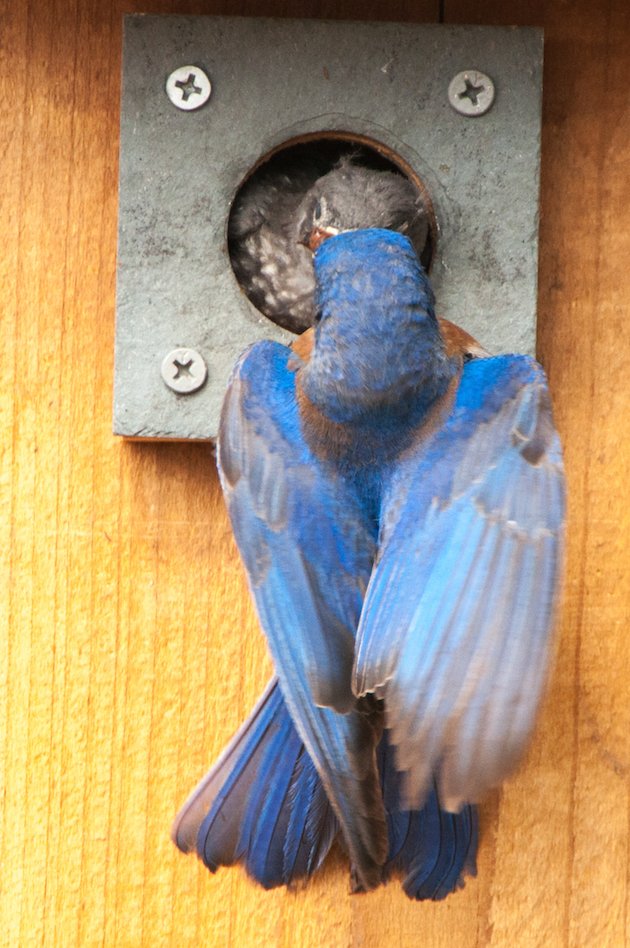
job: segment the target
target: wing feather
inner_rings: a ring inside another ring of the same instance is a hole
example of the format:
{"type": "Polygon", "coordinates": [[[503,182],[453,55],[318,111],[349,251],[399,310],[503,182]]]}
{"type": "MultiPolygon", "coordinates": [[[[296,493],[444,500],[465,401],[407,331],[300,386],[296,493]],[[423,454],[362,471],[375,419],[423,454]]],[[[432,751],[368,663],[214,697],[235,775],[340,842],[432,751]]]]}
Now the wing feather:
{"type": "Polygon", "coordinates": [[[442,804],[452,811],[479,798],[511,771],[531,730],[547,670],[551,627],[560,576],[564,514],[564,485],[559,441],[553,425],[546,381],[540,367],[530,358],[509,356],[469,363],[465,368],[453,411],[444,427],[412,452],[393,476],[384,503],[381,551],[367,592],[357,635],[354,677],[355,691],[359,696],[373,691],[385,700],[386,721],[397,749],[397,764],[405,773],[407,802],[416,806],[427,794],[436,771],[442,804]]]}
{"type": "Polygon", "coordinates": [[[289,713],[329,796],[364,888],[378,884],[387,852],[385,817],[379,786],[375,752],[376,735],[369,716],[358,710],[351,684],[355,632],[376,549],[375,529],[366,516],[353,483],[312,455],[302,434],[289,349],[274,343],[258,343],[237,363],[225,400],[218,445],[219,470],[235,537],[244,562],[260,621],[265,632],[289,713]]]}

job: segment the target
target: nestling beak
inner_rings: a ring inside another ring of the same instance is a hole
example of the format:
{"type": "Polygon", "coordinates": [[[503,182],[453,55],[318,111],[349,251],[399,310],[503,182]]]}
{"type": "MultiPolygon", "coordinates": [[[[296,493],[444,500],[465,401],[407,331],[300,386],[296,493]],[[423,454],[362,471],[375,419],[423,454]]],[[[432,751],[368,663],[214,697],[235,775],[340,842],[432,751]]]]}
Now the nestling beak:
{"type": "Polygon", "coordinates": [[[325,240],[340,233],[338,229],[330,226],[324,227],[314,226],[310,232],[306,235],[304,239],[300,241],[314,253],[325,240]]]}

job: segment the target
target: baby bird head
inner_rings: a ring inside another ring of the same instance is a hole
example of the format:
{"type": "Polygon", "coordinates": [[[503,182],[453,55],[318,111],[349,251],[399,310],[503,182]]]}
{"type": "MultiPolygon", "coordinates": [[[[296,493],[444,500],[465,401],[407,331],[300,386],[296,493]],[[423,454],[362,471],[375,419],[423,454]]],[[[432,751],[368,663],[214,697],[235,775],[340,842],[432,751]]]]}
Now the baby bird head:
{"type": "Polygon", "coordinates": [[[297,217],[297,241],[315,251],[326,238],[348,231],[375,228],[393,230],[408,236],[420,257],[427,240],[429,227],[426,209],[419,194],[408,179],[394,172],[378,171],[353,164],[350,159],[344,159],[331,171],[322,177],[309,189],[298,208],[297,217]]]}

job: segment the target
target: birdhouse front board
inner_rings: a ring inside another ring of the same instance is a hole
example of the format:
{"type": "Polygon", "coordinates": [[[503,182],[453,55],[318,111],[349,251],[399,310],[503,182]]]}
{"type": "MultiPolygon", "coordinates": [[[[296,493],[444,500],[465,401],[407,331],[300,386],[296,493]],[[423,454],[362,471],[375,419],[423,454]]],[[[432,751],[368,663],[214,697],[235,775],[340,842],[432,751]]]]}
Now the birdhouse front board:
{"type": "Polygon", "coordinates": [[[538,211],[543,36],[540,29],[247,18],[131,15],[125,18],[122,92],[114,432],[130,438],[211,440],[216,436],[220,407],[230,370],[245,347],[263,337],[289,343],[293,335],[258,309],[236,277],[229,238],[230,213],[255,190],[243,187],[268,168],[281,169],[289,178],[307,166],[327,170],[343,157],[406,175],[425,196],[431,222],[427,261],[439,314],[461,325],[492,352],[534,352],[537,285],[538,211]]]}

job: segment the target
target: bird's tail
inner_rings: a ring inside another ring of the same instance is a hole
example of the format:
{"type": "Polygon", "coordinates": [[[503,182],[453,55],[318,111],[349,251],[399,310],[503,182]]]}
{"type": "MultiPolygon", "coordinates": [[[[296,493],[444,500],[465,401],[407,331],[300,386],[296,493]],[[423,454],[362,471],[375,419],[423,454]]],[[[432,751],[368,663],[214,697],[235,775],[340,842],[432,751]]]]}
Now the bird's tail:
{"type": "MultiPolygon", "coordinates": [[[[313,874],[324,860],[338,831],[338,824],[317,773],[294,728],[275,678],[211,771],[202,780],[176,817],[171,836],[182,852],[195,851],[213,873],[220,866],[242,862],[250,876],[266,888],[292,884],[313,874]]],[[[434,788],[421,811],[400,810],[402,775],[395,770],[394,752],[385,732],[379,745],[378,756],[389,840],[389,852],[385,872],[403,873],[403,887],[409,898],[440,900],[463,884],[464,875],[476,873],[477,819],[475,807],[465,807],[458,815],[441,811],[434,788]]]]}
{"type": "Polygon", "coordinates": [[[379,747],[379,763],[384,800],[388,823],[389,851],[386,870],[403,873],[403,888],[408,897],[417,900],[440,900],[464,885],[465,875],[476,875],[476,858],[478,838],[478,824],[476,807],[467,804],[457,815],[440,809],[436,788],[434,784],[421,810],[400,810],[403,775],[395,769],[394,750],[385,731],[379,747]]]}
{"type": "Polygon", "coordinates": [[[251,714],[212,769],[194,790],[176,818],[172,830],[173,841],[184,853],[194,850],[213,873],[220,866],[242,862],[250,876],[267,889],[294,883],[311,875],[322,863],[338,831],[338,825],[318,775],[295,730],[277,683],[273,679],[251,714]]]}

